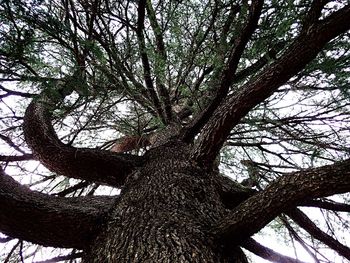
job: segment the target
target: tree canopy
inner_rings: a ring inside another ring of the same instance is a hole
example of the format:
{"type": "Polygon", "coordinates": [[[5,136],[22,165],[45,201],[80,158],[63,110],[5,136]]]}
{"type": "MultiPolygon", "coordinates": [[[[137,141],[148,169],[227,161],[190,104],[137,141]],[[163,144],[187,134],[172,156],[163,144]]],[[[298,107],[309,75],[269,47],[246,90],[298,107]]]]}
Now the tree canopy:
{"type": "Polygon", "coordinates": [[[350,79],[350,5],[345,0],[283,1],[244,0],[240,1],[213,0],[207,1],[87,0],[1,0],[0,11],[0,232],[0,242],[6,247],[0,256],[6,262],[35,260],[41,248],[28,243],[59,248],[74,248],[71,253],[54,250],[55,261],[79,258],[90,236],[97,231],[102,215],[106,214],[136,168],[145,165],[147,151],[174,140],[190,145],[190,162],[211,174],[214,170],[221,175],[224,204],[230,212],[212,227],[210,233],[217,238],[242,247],[260,257],[275,262],[302,262],[281,254],[257,242],[254,234],[264,232],[267,228],[282,241],[294,246],[298,243],[316,263],[350,260],[350,240],[346,235],[349,227],[350,197],[350,143],[349,139],[350,105],[349,83],[350,79]]]}

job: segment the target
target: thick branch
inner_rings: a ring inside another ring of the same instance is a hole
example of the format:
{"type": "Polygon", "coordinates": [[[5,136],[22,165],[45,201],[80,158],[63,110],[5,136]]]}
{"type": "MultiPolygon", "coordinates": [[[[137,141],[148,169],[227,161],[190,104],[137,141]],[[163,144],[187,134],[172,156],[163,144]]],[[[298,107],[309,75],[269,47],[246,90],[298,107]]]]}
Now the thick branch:
{"type": "Polygon", "coordinates": [[[315,225],[301,210],[297,209],[292,209],[285,213],[290,217],[290,218],[302,228],[307,231],[310,235],[322,242],[335,251],[340,255],[350,260],[350,248],[342,244],[331,236],[324,232],[315,225]]]}
{"type": "Polygon", "coordinates": [[[87,245],[89,240],[98,230],[102,217],[108,210],[116,199],[111,197],[94,196],[70,198],[54,197],[48,195],[33,191],[26,187],[21,185],[9,176],[0,168],[0,231],[6,235],[46,246],[63,247],[68,247],[82,249],[87,245]]]}
{"type": "Polygon", "coordinates": [[[271,262],[282,263],[304,263],[304,262],[297,259],[291,258],[287,256],[281,254],[273,250],[262,245],[250,237],[249,239],[243,242],[242,246],[246,249],[258,256],[267,260],[271,262]]]}
{"type": "Polygon", "coordinates": [[[238,244],[247,238],[259,231],[283,211],[292,208],[307,198],[316,198],[348,192],[350,191],[350,172],[348,168],[350,164],[350,159],[335,164],[293,173],[281,177],[271,184],[263,191],[256,194],[238,206],[231,214],[221,221],[218,225],[214,227],[212,231],[215,236],[220,239],[225,239],[231,243],[238,244]]]}
{"type": "Polygon", "coordinates": [[[96,149],[76,148],[65,144],[59,140],[50,121],[51,115],[49,111],[50,102],[44,101],[34,100],[27,108],[24,119],[24,133],[27,143],[32,150],[36,158],[44,165],[53,172],[69,177],[115,186],[122,186],[128,174],[142,162],[142,157],[124,154],[120,154],[96,149]]]}
{"type": "Polygon", "coordinates": [[[330,40],[347,31],[350,27],[350,5],[347,6],[329,16],[325,19],[313,24],[309,27],[304,29],[291,45],[279,59],[264,70],[254,79],[245,84],[240,90],[234,93],[220,105],[204,128],[193,154],[193,158],[203,165],[210,166],[215,159],[231,131],[250,110],[267,98],[282,85],[306,66],[310,61],[314,59],[317,55],[330,40]]]}

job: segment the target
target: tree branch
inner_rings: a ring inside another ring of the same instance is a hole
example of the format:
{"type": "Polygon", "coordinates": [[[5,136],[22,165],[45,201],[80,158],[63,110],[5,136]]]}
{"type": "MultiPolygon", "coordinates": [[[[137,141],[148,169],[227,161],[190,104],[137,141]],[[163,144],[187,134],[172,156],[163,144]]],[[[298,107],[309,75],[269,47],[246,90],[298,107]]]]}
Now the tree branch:
{"type": "Polygon", "coordinates": [[[313,0],[313,1],[311,4],[310,9],[308,13],[305,17],[303,22],[303,26],[304,28],[309,27],[316,22],[317,22],[325,5],[329,2],[331,1],[327,0],[313,0]]]}
{"type": "Polygon", "coordinates": [[[146,7],[151,27],[155,36],[156,47],[156,51],[159,57],[156,60],[157,66],[159,69],[156,75],[157,89],[162,101],[164,107],[164,111],[168,122],[173,120],[171,105],[169,92],[164,85],[165,77],[165,65],[167,58],[166,50],[163,37],[160,26],[157,21],[156,15],[150,0],[146,0],[146,7]]]}
{"type": "Polygon", "coordinates": [[[10,162],[25,161],[34,159],[34,156],[31,154],[23,154],[25,155],[17,156],[12,156],[4,155],[0,155],[0,161],[6,162],[10,162]]]}
{"type": "Polygon", "coordinates": [[[151,99],[156,109],[159,116],[165,124],[166,123],[166,119],[160,102],[157,94],[154,89],[153,81],[151,75],[151,69],[148,57],[146,50],[146,47],[143,30],[144,28],[145,13],[146,5],[147,0],[140,0],[138,5],[138,9],[137,32],[136,30],[137,35],[140,54],[143,68],[143,72],[145,83],[151,99]]]}
{"type": "Polygon", "coordinates": [[[11,90],[6,88],[2,85],[0,85],[0,89],[6,92],[7,94],[5,95],[9,96],[7,95],[19,96],[25,98],[32,98],[36,95],[35,94],[22,92],[16,91],[11,90]]]}
{"type": "Polygon", "coordinates": [[[267,98],[289,79],[305,67],[308,63],[314,59],[327,43],[350,28],[350,4],[333,13],[323,20],[319,21],[304,29],[279,59],[264,70],[255,78],[247,83],[239,90],[226,99],[217,109],[203,129],[196,146],[193,151],[193,158],[200,164],[204,166],[211,166],[231,131],[250,110],[267,98]]]}
{"type": "Polygon", "coordinates": [[[324,209],[341,212],[350,212],[350,205],[348,204],[340,203],[329,200],[307,200],[298,205],[302,206],[306,206],[309,207],[309,206],[313,207],[317,207],[323,209],[324,209]]]}
{"type": "Polygon", "coordinates": [[[102,217],[116,200],[112,197],[92,196],[68,198],[55,197],[33,191],[26,187],[21,185],[9,176],[0,168],[0,231],[9,236],[47,246],[62,247],[67,247],[81,249],[87,245],[90,238],[98,231],[102,217]]]}
{"type": "Polygon", "coordinates": [[[193,140],[194,138],[209,119],[222,101],[226,96],[233,81],[238,65],[238,64],[247,44],[249,41],[256,28],[261,14],[263,4],[264,0],[254,0],[251,5],[249,15],[245,25],[241,31],[240,35],[233,41],[229,56],[227,62],[222,71],[220,77],[219,83],[216,84],[215,96],[214,97],[206,109],[200,113],[200,114],[187,128],[183,136],[184,140],[189,142],[193,140]]]}
{"type": "Polygon", "coordinates": [[[273,250],[262,245],[250,237],[249,239],[245,241],[242,243],[242,247],[243,247],[248,250],[254,254],[271,262],[282,263],[304,263],[304,262],[297,259],[291,258],[287,256],[281,254],[273,250]]]}
{"type": "Polygon", "coordinates": [[[51,121],[51,114],[49,108],[54,107],[50,101],[46,99],[35,99],[28,107],[25,114],[23,128],[26,141],[36,158],[49,169],[54,172],[65,176],[118,187],[122,186],[128,174],[134,170],[137,166],[141,165],[143,158],[138,156],[111,152],[97,149],[77,148],[67,145],[60,141],[53,128],[51,121]]]}
{"type": "Polygon", "coordinates": [[[350,260],[350,248],[342,244],[331,236],[324,232],[315,225],[301,210],[297,209],[291,209],[286,212],[286,213],[291,219],[312,236],[322,242],[335,251],[340,255],[350,260]]]}
{"type": "Polygon", "coordinates": [[[316,198],[348,192],[350,191],[350,172],[348,168],[350,164],[350,158],[348,160],[321,167],[288,174],[279,178],[268,186],[265,190],[258,193],[251,197],[241,204],[213,228],[212,232],[217,238],[226,240],[231,243],[235,244],[239,244],[244,240],[260,230],[282,212],[295,206],[306,198],[316,198]]]}

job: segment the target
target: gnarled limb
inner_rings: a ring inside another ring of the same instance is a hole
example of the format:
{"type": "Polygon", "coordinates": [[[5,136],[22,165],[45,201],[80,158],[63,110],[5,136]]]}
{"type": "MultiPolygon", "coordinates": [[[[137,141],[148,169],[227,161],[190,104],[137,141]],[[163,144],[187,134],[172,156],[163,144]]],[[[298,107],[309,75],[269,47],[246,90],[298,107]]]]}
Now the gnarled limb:
{"type": "Polygon", "coordinates": [[[350,191],[350,170],[349,172],[350,158],[348,160],[317,168],[292,173],[281,177],[272,183],[264,190],[254,195],[238,206],[225,218],[212,229],[212,232],[217,238],[226,240],[233,244],[239,244],[246,239],[259,231],[282,212],[294,207],[299,203],[306,198],[318,198],[350,191]]]}
{"type": "Polygon", "coordinates": [[[250,237],[249,239],[245,241],[242,243],[242,247],[243,247],[248,250],[254,254],[271,262],[282,263],[304,263],[304,262],[281,254],[273,250],[262,245],[250,237]]]}
{"type": "MultiPolygon", "coordinates": [[[[310,61],[314,59],[327,43],[350,28],[350,4],[346,6],[330,15],[325,19],[314,21],[315,19],[308,20],[314,22],[308,26],[305,26],[299,35],[279,59],[264,70],[255,78],[247,83],[239,90],[226,99],[217,109],[206,125],[203,127],[201,135],[193,152],[193,159],[203,166],[211,166],[231,131],[250,110],[270,96],[275,91],[306,66],[310,61]]],[[[312,16],[316,11],[312,8],[310,11],[312,16]]]]}
{"type": "Polygon", "coordinates": [[[0,231],[6,235],[46,246],[65,247],[81,249],[85,247],[90,239],[100,227],[103,216],[115,201],[115,197],[90,196],[69,198],[55,197],[33,191],[26,187],[21,185],[9,176],[0,168],[0,231]]]}
{"type": "Polygon", "coordinates": [[[340,255],[350,260],[350,248],[342,244],[331,236],[324,232],[315,225],[301,210],[297,209],[292,209],[286,212],[286,214],[297,224],[306,231],[312,236],[328,246],[329,247],[335,251],[340,255]]]}
{"type": "Polygon", "coordinates": [[[122,186],[127,176],[138,166],[142,164],[142,157],[118,153],[96,149],[81,148],[77,148],[67,145],[60,141],[55,132],[51,123],[50,102],[43,100],[34,100],[28,107],[25,114],[23,128],[26,141],[36,158],[45,166],[53,172],[69,177],[91,181],[118,187],[122,186]]]}

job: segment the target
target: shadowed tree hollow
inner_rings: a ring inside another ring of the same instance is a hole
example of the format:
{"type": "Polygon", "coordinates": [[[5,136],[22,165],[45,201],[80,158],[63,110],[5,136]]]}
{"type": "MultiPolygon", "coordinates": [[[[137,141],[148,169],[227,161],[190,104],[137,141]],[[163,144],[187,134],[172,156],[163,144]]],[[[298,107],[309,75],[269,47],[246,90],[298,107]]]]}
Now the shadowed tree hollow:
{"type": "Polygon", "coordinates": [[[1,145],[0,162],[0,243],[13,244],[2,256],[6,262],[31,260],[35,254],[28,251],[36,245],[73,250],[55,257],[53,261],[81,260],[85,262],[249,262],[247,251],[272,262],[303,262],[296,253],[295,258],[281,254],[256,240],[260,232],[268,228],[277,236],[301,247],[314,262],[331,262],[329,251],[339,260],[350,260],[350,249],[342,234],[348,223],[350,182],[349,136],[350,6],[346,1],[261,1],[165,1],[141,0],[137,1],[71,0],[38,1],[2,0],[0,10],[0,137],[1,145]]]}

